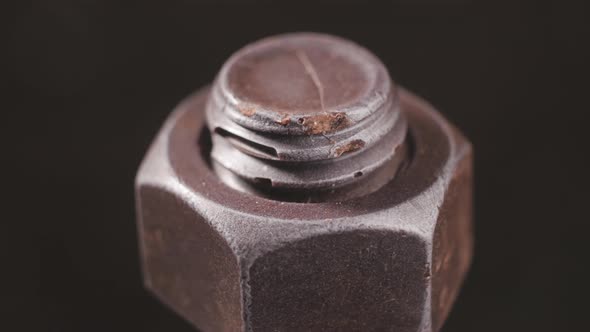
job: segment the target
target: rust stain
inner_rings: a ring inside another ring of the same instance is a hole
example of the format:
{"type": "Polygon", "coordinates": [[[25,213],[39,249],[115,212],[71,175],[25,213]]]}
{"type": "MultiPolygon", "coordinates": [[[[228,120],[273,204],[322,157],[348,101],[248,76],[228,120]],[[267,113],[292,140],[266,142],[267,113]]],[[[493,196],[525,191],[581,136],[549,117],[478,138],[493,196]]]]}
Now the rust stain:
{"type": "Polygon", "coordinates": [[[334,157],[338,157],[345,153],[353,152],[358,150],[364,147],[366,143],[362,140],[358,139],[349,142],[346,144],[338,147],[334,150],[333,155],[334,157]]]}
{"type": "Polygon", "coordinates": [[[279,124],[284,125],[282,126],[287,126],[289,124],[290,120],[290,115],[286,115],[281,118],[282,119],[275,121],[279,124]]]}
{"type": "Polygon", "coordinates": [[[248,117],[249,117],[253,116],[256,112],[255,108],[251,106],[247,105],[242,105],[238,106],[238,111],[239,109],[240,113],[248,117]]]}
{"type": "Polygon", "coordinates": [[[345,128],[349,126],[351,122],[345,113],[339,112],[333,113],[324,113],[312,116],[303,117],[298,120],[298,123],[302,125],[305,129],[307,134],[313,135],[331,133],[345,128]]]}

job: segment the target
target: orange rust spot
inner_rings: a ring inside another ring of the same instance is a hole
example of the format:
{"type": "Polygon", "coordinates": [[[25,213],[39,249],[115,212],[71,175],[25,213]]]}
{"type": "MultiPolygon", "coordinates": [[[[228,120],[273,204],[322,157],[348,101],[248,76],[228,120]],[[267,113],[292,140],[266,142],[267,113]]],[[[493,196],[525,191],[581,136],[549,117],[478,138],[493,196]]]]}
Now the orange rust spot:
{"type": "Polygon", "coordinates": [[[290,120],[290,115],[287,115],[283,116],[280,120],[276,121],[278,123],[284,126],[287,126],[289,124],[290,120]]]}
{"type": "Polygon", "coordinates": [[[238,111],[239,109],[240,113],[248,117],[249,117],[253,116],[256,112],[255,108],[251,106],[247,106],[241,105],[242,106],[238,106],[238,111]]]}
{"type": "Polygon", "coordinates": [[[339,112],[333,113],[324,113],[312,116],[304,117],[300,118],[298,121],[305,129],[307,134],[313,135],[320,134],[324,134],[334,132],[348,127],[351,123],[345,113],[339,112]]]}
{"type": "Polygon", "coordinates": [[[334,150],[333,155],[334,157],[338,157],[345,153],[353,152],[358,150],[364,147],[366,143],[362,140],[357,140],[359,139],[351,141],[350,142],[344,145],[338,147],[334,150]]]}

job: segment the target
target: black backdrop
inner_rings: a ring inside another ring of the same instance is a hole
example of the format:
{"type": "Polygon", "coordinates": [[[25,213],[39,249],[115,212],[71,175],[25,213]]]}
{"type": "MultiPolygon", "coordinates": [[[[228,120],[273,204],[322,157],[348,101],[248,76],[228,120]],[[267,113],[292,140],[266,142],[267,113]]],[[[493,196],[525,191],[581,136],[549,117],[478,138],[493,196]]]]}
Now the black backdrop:
{"type": "Polygon", "coordinates": [[[585,4],[550,4],[511,2],[505,5],[465,1],[448,2],[404,1],[395,5],[348,5],[318,1],[308,6],[295,1],[276,6],[252,1],[249,5],[210,5],[197,0],[153,1],[32,0],[28,1],[3,1],[7,38],[3,38],[2,102],[3,163],[3,216],[2,315],[0,331],[191,331],[190,326],[150,297],[141,287],[134,220],[133,179],[146,148],[168,113],[181,98],[211,81],[225,58],[246,43],[271,34],[301,30],[333,33],[355,40],[375,52],[385,62],[396,81],[431,101],[473,141],[476,153],[476,253],[471,272],[443,331],[585,331],[588,302],[588,265],[587,166],[588,142],[584,122],[588,108],[588,18],[585,4]]]}

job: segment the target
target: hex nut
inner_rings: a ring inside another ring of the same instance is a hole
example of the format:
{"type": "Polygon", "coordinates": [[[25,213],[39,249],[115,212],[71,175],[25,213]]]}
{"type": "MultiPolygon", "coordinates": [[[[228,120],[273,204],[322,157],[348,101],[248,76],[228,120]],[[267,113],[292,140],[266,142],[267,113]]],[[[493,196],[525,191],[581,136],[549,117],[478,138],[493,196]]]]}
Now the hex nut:
{"type": "Polygon", "coordinates": [[[232,189],[223,183],[212,170],[208,154],[211,148],[209,133],[205,125],[204,110],[210,90],[208,86],[183,101],[166,121],[149,150],[137,174],[136,187],[139,237],[145,284],[158,298],[202,331],[438,331],[449,312],[470,263],[473,245],[471,228],[472,184],[472,151],[470,143],[429,104],[405,90],[399,90],[400,106],[408,124],[409,157],[394,179],[373,193],[342,202],[296,203],[267,199],[232,189]]]}

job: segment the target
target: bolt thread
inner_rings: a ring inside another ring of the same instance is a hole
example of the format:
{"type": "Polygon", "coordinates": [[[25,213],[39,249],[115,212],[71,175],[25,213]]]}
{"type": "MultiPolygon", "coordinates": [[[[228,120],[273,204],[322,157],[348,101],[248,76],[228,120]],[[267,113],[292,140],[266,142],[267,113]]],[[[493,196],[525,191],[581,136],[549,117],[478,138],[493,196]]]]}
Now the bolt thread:
{"type": "Polygon", "coordinates": [[[313,34],[295,34],[269,38],[245,47],[230,58],[222,68],[213,86],[206,108],[207,125],[212,135],[211,159],[214,169],[225,183],[236,189],[275,199],[293,201],[311,201],[342,200],[370,193],[391,180],[405,157],[405,141],[407,125],[399,106],[397,90],[381,62],[362,47],[336,37],[313,34]]]}

